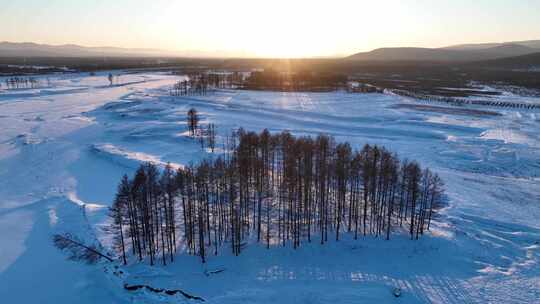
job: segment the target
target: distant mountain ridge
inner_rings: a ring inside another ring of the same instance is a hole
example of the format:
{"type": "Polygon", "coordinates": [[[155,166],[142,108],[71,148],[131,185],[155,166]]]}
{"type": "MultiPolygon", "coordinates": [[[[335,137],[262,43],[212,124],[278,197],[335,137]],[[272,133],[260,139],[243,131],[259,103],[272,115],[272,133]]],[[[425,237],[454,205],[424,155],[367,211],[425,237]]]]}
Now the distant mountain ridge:
{"type": "MultiPolygon", "coordinates": [[[[375,49],[369,52],[364,52],[345,57],[345,60],[358,61],[410,61],[465,62],[490,60],[527,55],[540,52],[540,40],[530,40],[513,42],[495,43],[464,44],[438,48],[403,47],[392,47],[375,49]]],[[[0,42],[0,57],[105,57],[239,57],[232,54],[216,51],[208,52],[192,50],[179,52],[156,49],[140,48],[98,47],[87,47],[73,44],[57,45],[40,44],[29,42],[0,42]]]]}
{"type": "Polygon", "coordinates": [[[502,43],[470,44],[459,45],[440,48],[397,47],[389,48],[381,48],[368,52],[358,53],[345,58],[348,60],[361,61],[434,61],[443,62],[470,61],[489,60],[526,55],[540,52],[540,39],[520,42],[502,43]]]}
{"type": "Polygon", "coordinates": [[[495,43],[489,43],[467,44],[463,44],[444,47],[444,49],[464,50],[479,49],[483,49],[495,47],[510,44],[514,44],[522,46],[524,46],[535,49],[540,49],[540,40],[527,40],[525,41],[515,41],[495,43]]]}
{"type": "Polygon", "coordinates": [[[131,48],[107,47],[86,47],[72,44],[58,45],[39,44],[28,42],[19,43],[9,42],[0,42],[0,57],[88,57],[111,56],[119,56],[123,57],[136,56],[166,56],[175,54],[172,52],[155,49],[131,48]]]}
{"type": "MultiPolygon", "coordinates": [[[[48,58],[59,57],[140,57],[180,57],[203,58],[238,58],[237,52],[226,50],[202,50],[190,49],[179,51],[174,51],[158,49],[142,48],[101,47],[89,47],[72,44],[56,45],[41,44],[29,42],[5,42],[0,42],[0,57],[25,57],[29,58],[42,57],[48,58]]],[[[246,57],[252,56],[244,52],[246,57]]]]}
{"type": "Polygon", "coordinates": [[[486,60],[473,63],[478,66],[482,66],[492,68],[506,68],[526,70],[535,71],[540,72],[540,52],[524,55],[511,57],[507,57],[498,59],[486,60]]]}

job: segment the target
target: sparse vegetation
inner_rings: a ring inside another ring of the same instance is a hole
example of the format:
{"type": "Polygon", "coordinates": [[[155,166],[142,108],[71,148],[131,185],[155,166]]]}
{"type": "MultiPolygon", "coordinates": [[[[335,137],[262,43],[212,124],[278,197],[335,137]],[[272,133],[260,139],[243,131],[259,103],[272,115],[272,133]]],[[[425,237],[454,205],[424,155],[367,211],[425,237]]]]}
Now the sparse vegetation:
{"type": "Polygon", "coordinates": [[[39,87],[40,83],[41,82],[37,79],[32,77],[11,77],[5,79],[5,84],[7,89],[22,89],[35,88],[39,87]]]}

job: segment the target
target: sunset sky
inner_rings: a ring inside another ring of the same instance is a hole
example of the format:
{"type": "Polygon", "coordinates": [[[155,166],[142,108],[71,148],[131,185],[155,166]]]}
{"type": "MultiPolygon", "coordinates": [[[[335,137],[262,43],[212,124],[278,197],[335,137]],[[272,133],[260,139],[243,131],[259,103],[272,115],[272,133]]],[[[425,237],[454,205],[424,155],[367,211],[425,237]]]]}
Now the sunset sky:
{"type": "Polygon", "coordinates": [[[136,48],[155,48],[176,51],[188,51],[205,55],[224,56],[290,57],[304,57],[344,55],[380,47],[407,46],[438,47],[463,43],[512,41],[517,40],[540,39],[540,0],[482,0],[470,1],[462,0],[440,1],[431,0],[391,1],[350,1],[258,0],[197,1],[163,0],[144,1],[140,0],[0,0],[0,41],[31,42],[54,44],[78,44],[86,46],[112,46],[136,48]]]}

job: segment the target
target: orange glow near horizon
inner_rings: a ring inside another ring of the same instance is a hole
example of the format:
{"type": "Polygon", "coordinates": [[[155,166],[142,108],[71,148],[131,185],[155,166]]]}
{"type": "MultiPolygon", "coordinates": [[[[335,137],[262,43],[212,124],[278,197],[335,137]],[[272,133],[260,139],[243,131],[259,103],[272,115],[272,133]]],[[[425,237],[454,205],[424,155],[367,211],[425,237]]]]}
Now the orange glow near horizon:
{"type": "Polygon", "coordinates": [[[464,0],[415,1],[382,0],[376,1],[340,0],[328,1],[288,0],[259,1],[239,0],[220,1],[204,0],[195,1],[185,0],[120,0],[110,1],[35,0],[31,1],[9,1],[3,4],[0,14],[0,40],[19,42],[26,41],[51,44],[77,44],[85,46],[114,46],[128,48],[148,48],[174,51],[181,55],[224,57],[325,57],[345,55],[381,47],[401,46],[422,47],[439,47],[462,43],[493,42],[534,39],[540,39],[540,19],[537,14],[540,9],[540,2],[521,1],[511,3],[501,0],[481,0],[472,2],[464,0]]]}

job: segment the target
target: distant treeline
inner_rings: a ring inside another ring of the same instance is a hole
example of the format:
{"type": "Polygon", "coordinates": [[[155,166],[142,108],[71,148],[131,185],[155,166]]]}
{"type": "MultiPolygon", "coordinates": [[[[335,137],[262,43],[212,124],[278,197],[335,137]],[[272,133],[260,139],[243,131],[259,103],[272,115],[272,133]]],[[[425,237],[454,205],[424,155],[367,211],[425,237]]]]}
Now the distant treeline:
{"type": "Polygon", "coordinates": [[[370,235],[379,236],[389,239],[394,231],[407,231],[412,239],[417,239],[429,228],[434,213],[442,204],[444,191],[441,179],[427,168],[422,169],[417,162],[399,159],[397,155],[380,146],[365,145],[360,151],[354,151],[348,143],[336,143],[333,137],[325,135],[296,137],[287,132],[272,134],[265,130],[258,134],[241,130],[226,139],[224,148],[227,152],[213,160],[204,160],[197,164],[175,170],[168,164],[162,172],[153,164],[149,163],[140,166],[133,177],[123,176],[110,212],[114,223],[110,227],[114,235],[116,249],[126,263],[130,255],[140,260],[148,258],[151,263],[173,261],[178,243],[184,244],[188,253],[200,256],[204,264],[209,254],[217,254],[223,244],[228,243],[233,254],[238,255],[250,240],[264,243],[266,247],[291,245],[296,249],[304,242],[316,241],[323,244],[334,238],[337,242],[343,233],[350,233],[356,237],[370,235]]]}
{"type": "Polygon", "coordinates": [[[340,58],[282,59],[233,59],[141,57],[124,57],[64,58],[58,57],[40,58],[8,57],[0,58],[0,75],[29,74],[42,74],[63,70],[59,67],[77,71],[93,71],[119,69],[134,69],[142,71],[158,70],[163,71],[202,72],[210,70],[243,71],[262,70],[272,70],[289,73],[302,73],[306,71],[314,73],[330,73],[347,75],[363,83],[369,83],[381,88],[394,89],[420,89],[429,94],[452,96],[460,93],[463,97],[472,95],[468,92],[446,91],[439,89],[443,87],[465,87],[471,81],[494,85],[513,85],[538,90],[540,89],[540,78],[537,71],[527,71],[531,67],[538,66],[538,55],[522,58],[515,62],[512,58],[506,63],[501,60],[470,63],[454,62],[378,61],[353,61],[340,58]],[[50,66],[51,69],[38,70],[29,68],[33,65],[40,66],[50,66]],[[12,68],[8,65],[25,65],[25,69],[12,68]]]}
{"type": "Polygon", "coordinates": [[[251,72],[250,76],[243,82],[243,88],[254,90],[298,91],[334,91],[340,88],[345,88],[347,83],[347,75],[343,74],[328,72],[315,72],[306,70],[293,72],[282,72],[272,69],[267,70],[251,72]]]}
{"type": "Polygon", "coordinates": [[[271,69],[269,70],[248,72],[249,76],[245,77],[243,73],[238,72],[222,73],[214,73],[207,71],[197,73],[193,72],[188,75],[188,79],[176,83],[171,90],[171,96],[196,95],[206,95],[212,89],[220,88],[223,89],[238,89],[261,90],[284,91],[319,91],[324,92],[337,90],[341,88],[348,89],[346,75],[327,72],[318,72],[320,73],[306,71],[296,72],[281,72],[271,69]]]}
{"type": "MultiPolygon", "coordinates": [[[[157,69],[165,67],[170,68],[176,68],[193,66],[208,67],[218,67],[222,65],[224,59],[187,58],[148,57],[110,57],[101,56],[97,57],[0,57],[0,72],[9,65],[17,65],[29,67],[34,66],[48,66],[52,69],[56,68],[58,72],[63,71],[59,68],[66,68],[82,72],[100,71],[104,71],[120,69],[140,69],[155,68],[157,69]]],[[[41,73],[52,72],[44,69],[41,73]]],[[[40,73],[40,70],[34,70],[35,73],[40,73]]]]}
{"type": "MultiPolygon", "coordinates": [[[[4,82],[7,89],[36,88],[40,85],[40,81],[38,79],[31,77],[9,77],[11,78],[6,78],[4,82]]],[[[0,89],[2,84],[3,83],[0,83],[0,89]]]]}
{"type": "Polygon", "coordinates": [[[208,72],[204,73],[192,73],[188,75],[188,79],[180,81],[174,84],[170,92],[171,96],[200,95],[206,95],[211,89],[229,89],[241,86],[243,81],[243,76],[240,72],[224,73],[217,73],[208,72]]]}
{"type": "Polygon", "coordinates": [[[540,109],[540,104],[536,104],[517,102],[511,102],[503,101],[495,99],[470,99],[457,97],[441,96],[425,94],[412,91],[392,89],[391,92],[398,95],[412,98],[429,102],[437,102],[450,104],[459,106],[468,104],[472,105],[476,105],[498,107],[510,108],[529,109],[540,109]]]}

